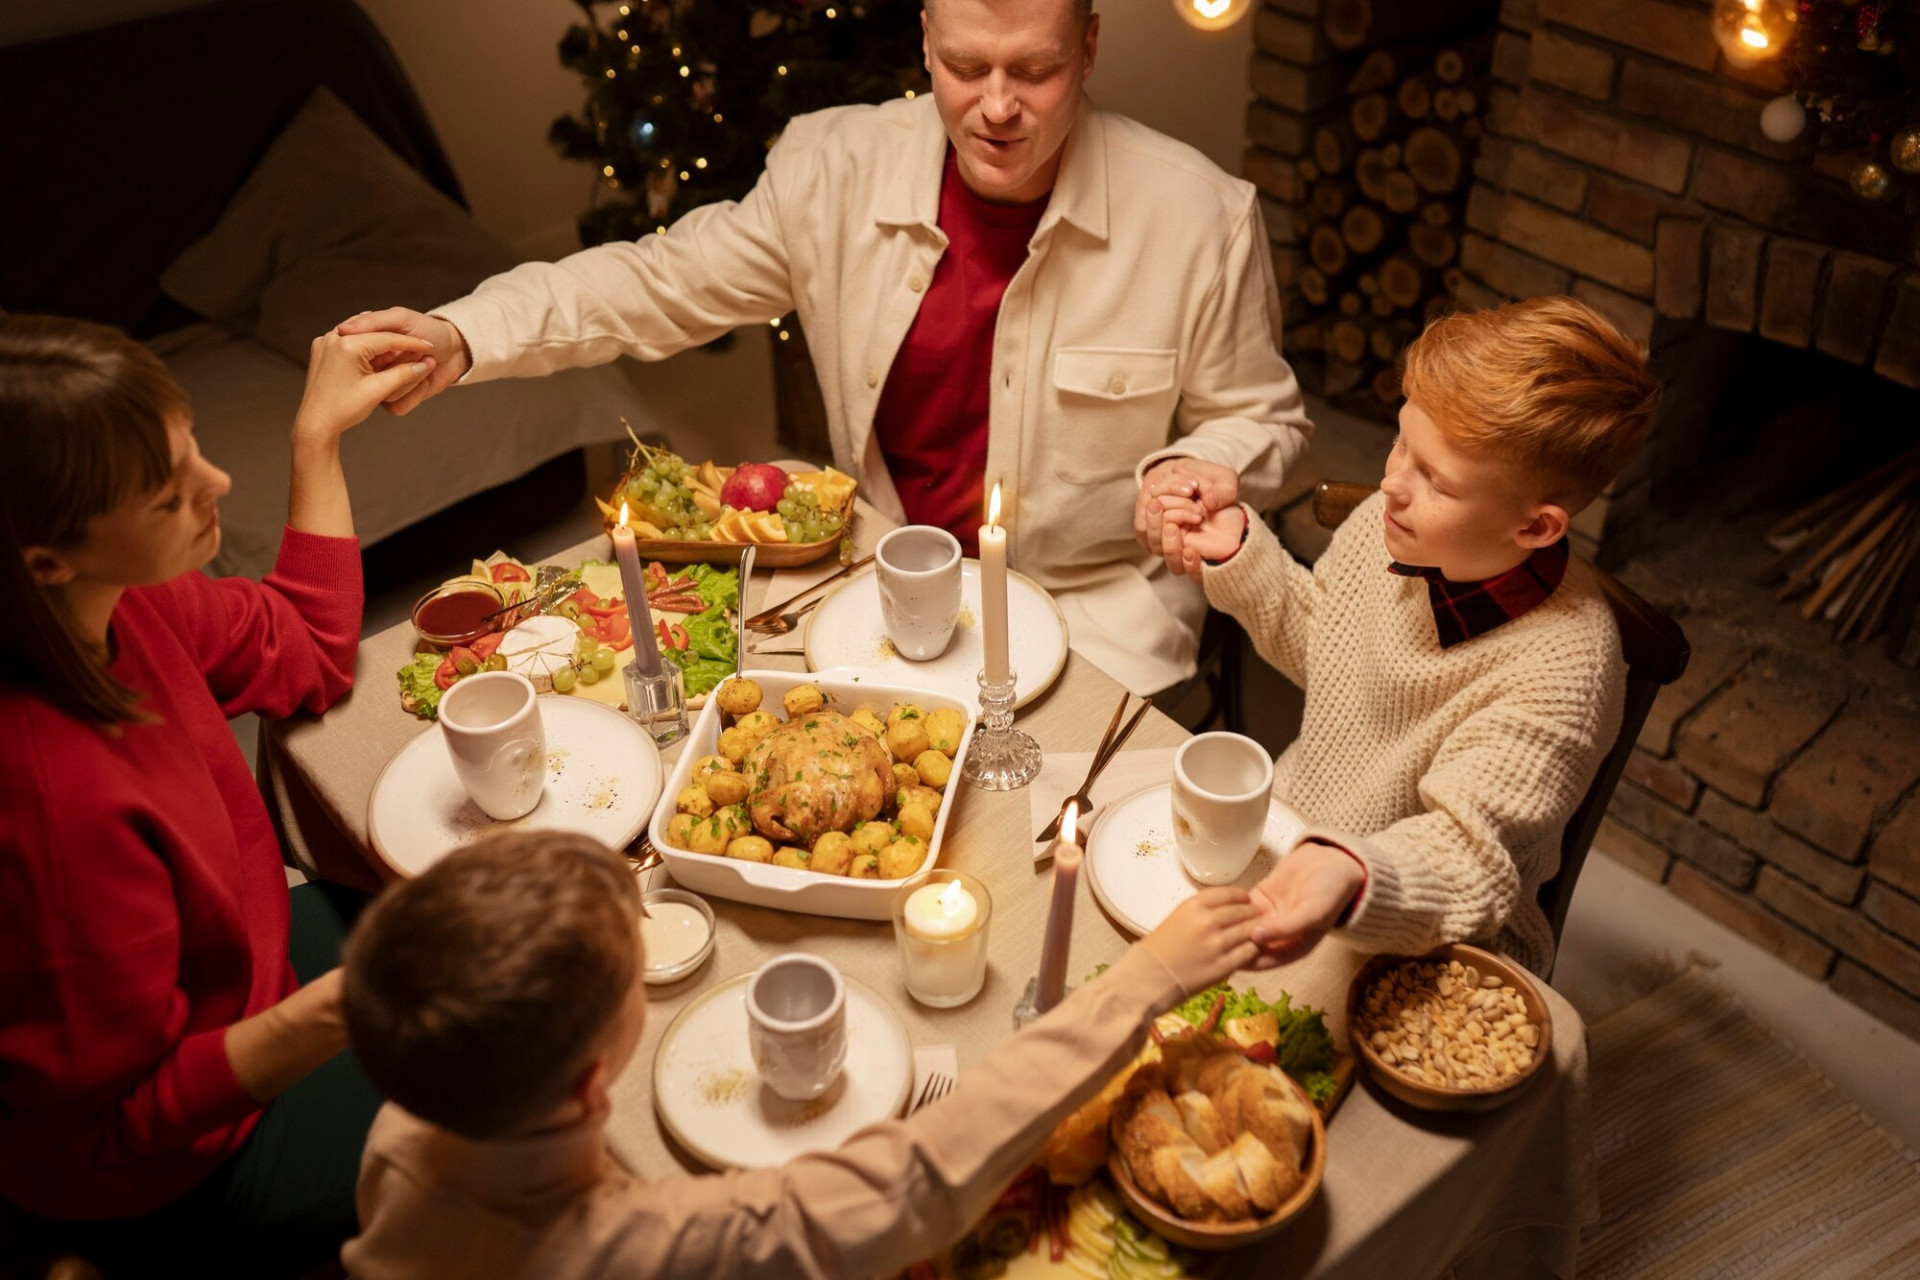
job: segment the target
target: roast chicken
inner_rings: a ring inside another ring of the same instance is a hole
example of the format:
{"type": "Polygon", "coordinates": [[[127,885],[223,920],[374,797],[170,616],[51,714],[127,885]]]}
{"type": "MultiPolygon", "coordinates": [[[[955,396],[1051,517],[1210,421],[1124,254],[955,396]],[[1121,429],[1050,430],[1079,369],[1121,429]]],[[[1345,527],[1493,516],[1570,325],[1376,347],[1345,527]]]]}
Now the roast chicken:
{"type": "Polygon", "coordinates": [[[807,844],[828,831],[847,831],[880,813],[894,786],[890,756],[885,746],[869,732],[839,712],[823,709],[787,720],[752,746],[740,769],[754,783],[747,802],[753,827],[768,838],[807,844]]]}

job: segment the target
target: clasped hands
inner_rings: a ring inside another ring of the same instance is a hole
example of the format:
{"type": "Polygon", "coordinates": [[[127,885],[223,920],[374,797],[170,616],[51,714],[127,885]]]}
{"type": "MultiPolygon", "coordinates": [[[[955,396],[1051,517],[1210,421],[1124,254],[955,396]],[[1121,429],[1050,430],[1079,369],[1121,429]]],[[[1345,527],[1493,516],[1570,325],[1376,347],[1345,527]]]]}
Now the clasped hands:
{"type": "MultiPolygon", "coordinates": [[[[1225,465],[1181,456],[1159,462],[1144,473],[1136,501],[1133,525],[1140,544],[1152,554],[1165,559],[1172,574],[1199,576],[1203,560],[1219,562],[1235,555],[1247,529],[1247,515],[1238,502],[1238,473],[1225,465]]],[[[1287,963],[1306,955],[1345,914],[1365,884],[1365,869],[1358,858],[1335,845],[1309,840],[1296,847],[1250,894],[1257,913],[1251,939],[1260,949],[1259,968],[1287,963]]]]}

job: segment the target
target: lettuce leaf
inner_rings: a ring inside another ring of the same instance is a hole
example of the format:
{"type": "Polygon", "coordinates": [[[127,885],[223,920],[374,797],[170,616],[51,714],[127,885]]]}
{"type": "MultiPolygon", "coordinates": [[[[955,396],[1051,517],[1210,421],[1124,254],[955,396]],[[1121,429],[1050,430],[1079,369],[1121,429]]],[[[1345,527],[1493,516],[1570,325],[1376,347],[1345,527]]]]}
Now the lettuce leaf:
{"type": "Polygon", "coordinates": [[[411,662],[399,669],[396,673],[404,705],[411,698],[413,715],[430,721],[437,719],[437,707],[442,692],[435,683],[435,674],[444,658],[442,654],[431,652],[416,654],[411,662]]]}
{"type": "Polygon", "coordinates": [[[718,569],[706,563],[682,567],[681,573],[693,576],[697,593],[711,607],[717,607],[728,610],[737,609],[739,605],[739,578],[737,569],[718,569]]]}

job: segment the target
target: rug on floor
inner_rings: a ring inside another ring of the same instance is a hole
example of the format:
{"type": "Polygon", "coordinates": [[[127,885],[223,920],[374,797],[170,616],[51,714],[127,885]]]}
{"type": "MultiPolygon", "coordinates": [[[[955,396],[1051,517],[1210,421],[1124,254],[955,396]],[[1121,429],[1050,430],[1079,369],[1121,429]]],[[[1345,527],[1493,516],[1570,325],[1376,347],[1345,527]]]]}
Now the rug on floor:
{"type": "Polygon", "coordinates": [[[1745,1280],[1920,1276],[1920,1157],[1879,1128],[1794,1049],[1769,1033],[1733,995],[1697,967],[1590,1027],[1590,1059],[1602,1218],[1583,1233],[1579,1269],[1582,1280],[1735,1277],[1745,1280]]]}

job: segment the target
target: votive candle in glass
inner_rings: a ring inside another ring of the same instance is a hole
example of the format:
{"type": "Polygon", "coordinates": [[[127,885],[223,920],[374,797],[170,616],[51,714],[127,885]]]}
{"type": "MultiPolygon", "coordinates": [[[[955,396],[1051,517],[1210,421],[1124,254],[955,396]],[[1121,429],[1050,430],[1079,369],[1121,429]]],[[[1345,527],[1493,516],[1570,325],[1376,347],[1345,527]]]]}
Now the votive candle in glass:
{"type": "Polygon", "coordinates": [[[991,898],[982,882],[961,872],[936,869],[922,883],[901,889],[894,897],[892,912],[901,961],[901,976],[908,993],[922,1004],[938,1008],[956,1007],[973,999],[984,986],[987,964],[988,927],[992,908],[991,898]]]}

